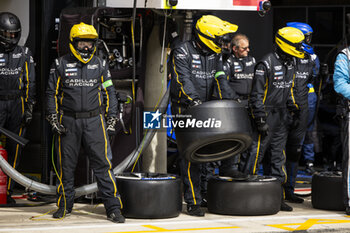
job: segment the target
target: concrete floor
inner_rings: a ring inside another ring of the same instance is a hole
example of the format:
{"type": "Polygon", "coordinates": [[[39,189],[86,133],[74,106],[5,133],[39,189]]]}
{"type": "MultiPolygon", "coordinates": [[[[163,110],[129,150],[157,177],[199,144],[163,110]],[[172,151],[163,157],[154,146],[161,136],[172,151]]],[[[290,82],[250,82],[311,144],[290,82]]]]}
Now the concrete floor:
{"type": "MultiPolygon", "coordinates": [[[[96,206],[85,204],[75,204],[75,208],[71,216],[67,217],[63,220],[53,221],[50,214],[38,217],[48,212],[56,210],[55,204],[33,207],[0,208],[0,232],[12,232],[41,233],[53,232],[57,233],[70,232],[78,233],[82,232],[87,233],[94,232],[98,233],[102,232],[131,233],[162,232],[200,232],[215,233],[228,232],[236,233],[259,232],[340,232],[350,232],[350,216],[346,216],[343,211],[328,211],[313,209],[311,205],[311,200],[308,196],[303,204],[291,204],[294,208],[294,212],[280,212],[275,215],[263,216],[233,216],[219,215],[207,213],[204,218],[188,216],[183,210],[179,217],[167,219],[157,219],[153,220],[143,219],[126,219],[125,224],[115,224],[106,220],[105,213],[103,205],[96,206]],[[30,218],[33,216],[38,216],[33,219],[30,218]]],[[[26,200],[20,200],[16,203],[33,203],[26,200]]]]}

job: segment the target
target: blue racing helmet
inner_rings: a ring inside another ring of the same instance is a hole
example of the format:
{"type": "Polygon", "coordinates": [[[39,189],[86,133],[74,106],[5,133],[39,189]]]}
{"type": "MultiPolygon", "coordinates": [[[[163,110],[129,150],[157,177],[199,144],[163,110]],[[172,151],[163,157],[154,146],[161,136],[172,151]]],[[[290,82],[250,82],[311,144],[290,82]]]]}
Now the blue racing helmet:
{"type": "Polygon", "coordinates": [[[310,46],[312,37],[313,30],[311,26],[305,23],[297,22],[290,22],[286,24],[289,27],[293,27],[298,29],[303,32],[303,33],[305,37],[305,43],[303,43],[303,50],[308,53],[310,54],[314,54],[314,51],[312,47],[310,46]]]}
{"type": "Polygon", "coordinates": [[[309,45],[305,43],[302,43],[303,50],[307,53],[311,55],[315,54],[314,53],[313,47],[312,47],[309,45]]]}
{"type": "Polygon", "coordinates": [[[307,23],[295,22],[290,22],[286,24],[289,27],[293,27],[298,29],[302,31],[304,35],[308,34],[312,34],[313,32],[313,30],[310,25],[306,24],[307,23]]]}

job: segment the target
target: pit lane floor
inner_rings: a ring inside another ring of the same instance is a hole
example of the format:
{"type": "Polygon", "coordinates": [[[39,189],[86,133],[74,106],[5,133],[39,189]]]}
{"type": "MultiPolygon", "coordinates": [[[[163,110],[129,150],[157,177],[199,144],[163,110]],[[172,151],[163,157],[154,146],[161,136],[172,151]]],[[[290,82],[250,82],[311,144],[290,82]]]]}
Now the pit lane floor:
{"type": "MultiPolygon", "coordinates": [[[[87,233],[94,232],[98,233],[107,232],[125,233],[172,232],[190,232],[225,233],[270,232],[350,232],[350,216],[346,216],[343,211],[329,211],[313,209],[311,205],[311,197],[307,197],[304,203],[300,204],[290,204],[294,207],[294,212],[280,212],[274,215],[262,216],[231,216],[211,214],[207,212],[205,217],[195,217],[187,215],[184,210],[177,218],[151,220],[147,219],[126,219],[125,224],[114,224],[106,219],[103,205],[97,206],[77,203],[71,215],[62,220],[56,221],[52,221],[51,214],[49,214],[31,219],[31,217],[41,215],[47,212],[56,210],[55,204],[51,204],[43,206],[32,207],[0,208],[0,232],[10,232],[41,233],[53,232],[57,233],[66,232],[71,232],[78,233],[83,232],[87,233]]],[[[17,203],[33,203],[26,200],[18,200],[17,203]]]]}
{"type": "MultiPolygon", "coordinates": [[[[296,188],[295,192],[299,195],[305,195],[305,202],[301,204],[293,204],[289,203],[295,210],[291,212],[279,212],[275,215],[259,216],[235,216],[219,215],[208,213],[207,208],[205,217],[195,217],[187,215],[185,209],[185,204],[181,214],[177,218],[161,219],[131,219],[127,218],[125,224],[116,224],[111,222],[106,219],[105,212],[103,205],[96,205],[75,203],[74,209],[71,215],[62,220],[53,221],[51,215],[57,208],[54,204],[32,207],[4,207],[0,208],[0,233],[5,232],[45,233],[49,232],[56,233],[69,232],[79,233],[84,232],[88,233],[92,232],[99,233],[105,232],[126,233],[145,233],[168,232],[220,233],[277,232],[333,232],[350,233],[350,216],[346,216],[344,211],[332,211],[320,210],[312,208],[311,199],[311,176],[305,174],[301,168],[298,174],[296,188]],[[51,213],[43,215],[50,211],[51,213]]],[[[26,199],[16,199],[18,204],[39,204],[36,202],[29,201],[26,199]]]]}

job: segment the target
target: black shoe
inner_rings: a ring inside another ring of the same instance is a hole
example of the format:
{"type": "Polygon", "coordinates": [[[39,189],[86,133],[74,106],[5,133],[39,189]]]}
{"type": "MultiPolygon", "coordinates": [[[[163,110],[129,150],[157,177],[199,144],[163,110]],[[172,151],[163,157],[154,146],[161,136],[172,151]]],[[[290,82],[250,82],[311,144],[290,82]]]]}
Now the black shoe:
{"type": "Polygon", "coordinates": [[[203,217],[205,214],[203,210],[201,209],[200,205],[187,205],[187,211],[189,215],[194,216],[203,217]]]}
{"type": "Polygon", "coordinates": [[[207,200],[204,198],[203,198],[200,206],[203,207],[207,207],[207,200]]]}
{"type": "Polygon", "coordinates": [[[286,202],[282,201],[281,204],[280,210],[283,211],[293,211],[293,208],[285,203],[286,202]]]}
{"type": "Polygon", "coordinates": [[[237,170],[231,169],[227,170],[220,170],[219,172],[219,176],[230,177],[237,179],[242,179],[244,180],[248,178],[248,175],[245,174],[237,170]]]}
{"type": "Polygon", "coordinates": [[[346,214],[346,215],[350,215],[350,207],[346,207],[346,212],[345,210],[346,214]]]}
{"type": "Polygon", "coordinates": [[[53,218],[61,218],[65,217],[70,216],[72,210],[70,209],[59,208],[55,213],[52,214],[53,218]]]}
{"type": "Polygon", "coordinates": [[[125,221],[125,217],[122,215],[120,210],[118,209],[114,211],[107,215],[107,220],[109,220],[115,223],[124,223],[125,221]]]}
{"type": "Polygon", "coordinates": [[[7,196],[7,204],[16,204],[16,202],[11,196],[7,196]]]}
{"type": "Polygon", "coordinates": [[[313,175],[315,172],[314,167],[312,162],[308,162],[307,164],[306,162],[306,167],[305,172],[308,174],[313,175]]]}
{"type": "Polygon", "coordinates": [[[293,193],[294,194],[292,194],[287,195],[286,193],[285,200],[286,200],[292,203],[303,203],[304,201],[304,199],[298,197],[293,193]]]}

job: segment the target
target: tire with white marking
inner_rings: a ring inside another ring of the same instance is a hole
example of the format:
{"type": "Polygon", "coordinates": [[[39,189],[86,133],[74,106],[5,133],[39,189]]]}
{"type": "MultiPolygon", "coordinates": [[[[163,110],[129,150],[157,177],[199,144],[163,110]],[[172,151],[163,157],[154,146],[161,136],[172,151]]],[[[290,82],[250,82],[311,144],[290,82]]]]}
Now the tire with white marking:
{"type": "Polygon", "coordinates": [[[180,178],[170,174],[148,173],[125,173],[116,175],[117,185],[123,205],[122,214],[128,218],[143,218],[155,219],[177,217],[180,213],[182,209],[182,203],[181,180],[180,178]]]}
{"type": "Polygon", "coordinates": [[[279,212],[281,203],[281,183],[276,178],[260,176],[251,176],[245,180],[237,180],[226,177],[216,177],[209,180],[208,185],[208,211],[212,213],[228,215],[256,216],[259,215],[271,215],[279,212]]]}
{"type": "Polygon", "coordinates": [[[345,206],[343,202],[342,179],[342,172],[322,172],[320,173],[315,173],[312,178],[312,192],[311,199],[313,208],[319,209],[330,210],[345,210],[345,206]]]}

